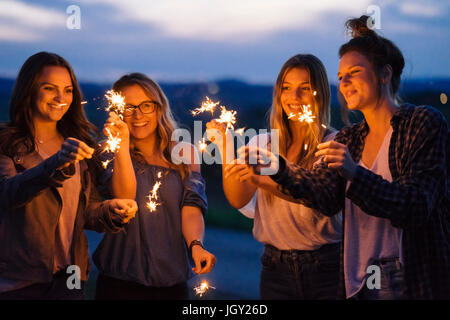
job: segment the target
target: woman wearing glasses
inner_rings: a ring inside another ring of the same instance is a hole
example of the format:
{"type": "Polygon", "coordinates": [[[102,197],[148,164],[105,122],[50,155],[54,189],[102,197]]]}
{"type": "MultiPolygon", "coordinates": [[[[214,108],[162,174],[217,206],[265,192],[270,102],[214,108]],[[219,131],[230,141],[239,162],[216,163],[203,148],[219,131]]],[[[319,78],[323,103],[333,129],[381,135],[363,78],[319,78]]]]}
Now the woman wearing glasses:
{"type": "MultiPolygon", "coordinates": [[[[119,135],[121,139],[120,147],[101,180],[104,191],[111,197],[118,195],[124,195],[137,201],[139,209],[133,222],[125,227],[125,232],[115,234],[107,233],[94,253],[93,259],[99,270],[96,299],[185,299],[189,297],[186,281],[197,274],[210,272],[215,263],[215,257],[203,248],[204,224],[203,215],[207,209],[207,202],[205,192],[205,182],[200,173],[200,164],[193,164],[193,157],[187,159],[192,164],[175,164],[171,157],[172,150],[176,143],[171,141],[172,132],[177,128],[166,97],[157,83],[140,73],[132,73],[122,77],[113,85],[113,89],[124,96],[126,105],[122,121],[117,114],[111,113],[104,127],[105,134],[108,130],[114,136],[119,135]],[[193,269],[189,257],[193,257],[195,266],[193,269]]],[[[192,156],[194,152],[193,146],[189,146],[192,156]]]]}

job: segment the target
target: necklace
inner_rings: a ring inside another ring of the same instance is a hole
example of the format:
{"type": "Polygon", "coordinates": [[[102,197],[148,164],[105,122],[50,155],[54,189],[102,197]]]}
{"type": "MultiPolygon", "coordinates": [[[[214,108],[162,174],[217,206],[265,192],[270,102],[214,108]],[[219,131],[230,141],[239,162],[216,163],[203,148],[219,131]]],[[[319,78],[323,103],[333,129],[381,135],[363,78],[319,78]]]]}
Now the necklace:
{"type": "Polygon", "coordinates": [[[55,136],[44,142],[43,140],[38,138],[37,136],[36,139],[39,144],[43,144],[53,140],[59,136],[60,135],[55,135],[55,136]]]}

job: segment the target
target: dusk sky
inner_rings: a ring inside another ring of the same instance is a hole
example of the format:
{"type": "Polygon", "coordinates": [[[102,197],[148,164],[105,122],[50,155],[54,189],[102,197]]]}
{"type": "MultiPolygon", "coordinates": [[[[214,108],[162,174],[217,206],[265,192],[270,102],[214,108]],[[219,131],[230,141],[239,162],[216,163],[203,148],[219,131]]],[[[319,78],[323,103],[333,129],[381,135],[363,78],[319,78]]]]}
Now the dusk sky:
{"type": "Polygon", "coordinates": [[[450,9],[449,1],[431,1],[301,0],[131,0],[84,0],[74,1],[56,0],[30,1],[0,0],[0,77],[15,77],[24,61],[32,54],[44,50],[60,54],[71,63],[79,79],[83,81],[111,83],[124,73],[135,71],[143,72],[159,81],[181,82],[190,81],[212,81],[225,78],[235,78],[254,83],[273,84],[284,61],[296,53],[313,53],[325,63],[330,80],[335,84],[338,65],[338,47],[349,38],[345,35],[344,24],[347,19],[365,14],[374,15],[374,11],[367,12],[368,8],[379,8],[380,33],[393,41],[400,47],[407,61],[403,79],[421,78],[450,77],[449,43],[450,27],[449,19],[450,9]],[[65,11],[71,4],[80,8],[80,29],[69,29],[66,24],[71,15],[65,11]]]}

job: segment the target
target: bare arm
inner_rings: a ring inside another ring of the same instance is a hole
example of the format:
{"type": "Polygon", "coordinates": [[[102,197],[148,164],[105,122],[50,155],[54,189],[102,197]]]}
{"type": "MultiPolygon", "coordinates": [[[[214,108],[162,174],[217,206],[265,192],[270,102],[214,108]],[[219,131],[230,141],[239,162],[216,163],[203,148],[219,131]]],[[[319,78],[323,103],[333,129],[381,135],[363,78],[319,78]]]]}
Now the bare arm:
{"type": "MultiPolygon", "coordinates": [[[[191,205],[183,205],[181,213],[182,233],[188,247],[194,240],[198,240],[203,243],[205,228],[204,220],[202,210],[198,207],[191,205]]],[[[191,248],[191,254],[195,264],[193,271],[199,274],[210,272],[214,266],[216,262],[215,256],[203,248],[203,246],[197,245],[193,245],[191,248]]],[[[190,169],[194,172],[200,173],[200,164],[192,164],[190,169]]]]}
{"type": "MultiPolygon", "coordinates": [[[[244,207],[252,198],[257,190],[256,186],[248,181],[243,181],[238,171],[240,170],[232,169],[238,166],[243,166],[235,163],[234,151],[234,147],[231,135],[230,134],[226,135],[224,125],[213,120],[207,124],[207,129],[215,129],[218,131],[214,140],[220,152],[222,161],[222,182],[225,195],[230,205],[237,209],[244,207]],[[223,137],[216,137],[220,133],[223,137]]],[[[211,138],[208,131],[208,137],[211,138]]]]}
{"type": "Polygon", "coordinates": [[[135,199],[136,195],[136,189],[137,185],[136,178],[129,150],[130,143],[129,142],[129,131],[126,123],[122,121],[116,113],[110,112],[110,116],[104,126],[104,135],[112,134],[113,137],[119,135],[121,141],[119,150],[115,153],[114,165],[111,183],[111,190],[114,197],[126,199],[135,199]]]}

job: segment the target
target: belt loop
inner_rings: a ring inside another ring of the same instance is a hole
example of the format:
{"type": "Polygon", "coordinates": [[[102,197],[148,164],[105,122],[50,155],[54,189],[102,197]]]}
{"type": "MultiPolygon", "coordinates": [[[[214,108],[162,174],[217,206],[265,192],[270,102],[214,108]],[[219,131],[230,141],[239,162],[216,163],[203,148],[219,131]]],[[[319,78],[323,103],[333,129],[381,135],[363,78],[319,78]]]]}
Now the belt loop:
{"type": "Polygon", "coordinates": [[[281,256],[282,258],[282,254],[281,251],[274,247],[274,250],[272,250],[272,259],[274,263],[280,263],[282,261],[281,256]]]}

